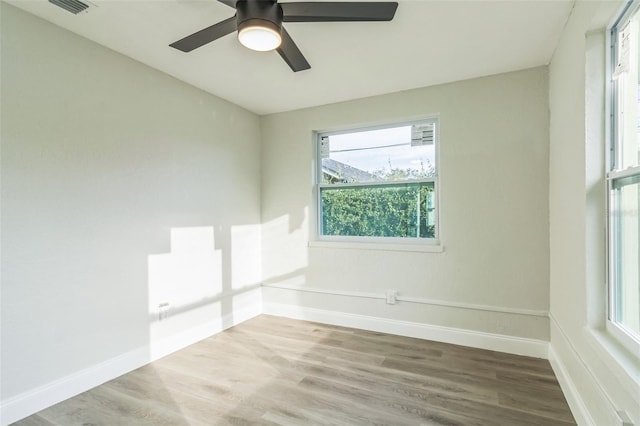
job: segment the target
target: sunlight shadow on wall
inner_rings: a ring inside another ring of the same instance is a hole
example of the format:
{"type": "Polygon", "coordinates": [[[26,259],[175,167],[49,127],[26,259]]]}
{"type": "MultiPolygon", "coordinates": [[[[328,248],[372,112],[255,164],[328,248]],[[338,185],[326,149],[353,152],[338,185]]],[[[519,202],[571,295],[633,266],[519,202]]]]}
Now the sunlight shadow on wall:
{"type": "Polygon", "coordinates": [[[241,226],[231,226],[231,278],[233,290],[241,289],[260,282],[261,276],[261,271],[259,267],[255,267],[256,261],[260,259],[261,250],[260,243],[259,245],[261,229],[260,225],[245,225],[241,226]]]}
{"type": "Polygon", "coordinates": [[[214,227],[171,228],[171,253],[150,255],[148,259],[150,331],[150,341],[154,342],[208,322],[222,315],[220,296],[223,292],[222,269],[222,250],[214,250],[214,227]]]}
{"type": "Polygon", "coordinates": [[[291,216],[287,214],[275,218],[263,224],[262,236],[263,282],[263,312],[270,312],[272,303],[298,306],[301,302],[301,292],[282,290],[286,288],[300,288],[308,285],[309,253],[308,245],[309,239],[309,208],[305,206],[301,219],[291,224],[291,216]]]}
{"type": "MultiPolygon", "coordinates": [[[[262,278],[261,261],[261,248],[260,244],[261,238],[261,225],[231,226],[231,288],[233,296],[232,301],[232,312],[240,311],[249,306],[261,305],[261,294],[247,290],[254,289],[259,286],[262,278]]],[[[225,324],[225,327],[230,325],[225,324]]]]}
{"type": "Polygon", "coordinates": [[[290,277],[292,273],[297,276],[295,284],[305,283],[304,276],[300,276],[299,272],[305,270],[309,264],[308,242],[309,238],[309,209],[305,206],[303,219],[297,228],[291,229],[290,219],[289,215],[283,215],[264,224],[262,236],[263,240],[263,265],[269,265],[263,271],[263,279],[265,283],[281,283],[284,277],[290,277]]]}

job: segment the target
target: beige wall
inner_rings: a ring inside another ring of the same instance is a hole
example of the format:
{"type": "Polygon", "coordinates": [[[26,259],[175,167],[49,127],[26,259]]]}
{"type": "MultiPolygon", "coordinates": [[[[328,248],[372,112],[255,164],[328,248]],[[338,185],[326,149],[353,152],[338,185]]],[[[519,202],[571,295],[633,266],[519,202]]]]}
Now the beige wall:
{"type": "Polygon", "coordinates": [[[271,285],[320,290],[314,293],[280,288],[264,288],[264,303],[353,314],[544,340],[548,339],[548,180],[548,91],[546,66],[528,70],[263,117],[261,122],[263,142],[262,167],[263,270],[265,282],[271,285]],[[440,232],[444,253],[424,253],[308,246],[313,239],[313,132],[398,121],[435,114],[440,116],[440,232]],[[389,306],[379,299],[363,297],[363,293],[382,295],[386,289],[395,289],[404,297],[434,300],[443,303],[426,304],[403,302],[389,306]],[[540,315],[514,314],[509,310],[534,311],[540,315]],[[469,305],[480,305],[490,310],[469,309],[469,305]]]}
{"type": "Polygon", "coordinates": [[[260,310],[260,289],[253,294],[242,291],[260,284],[259,232],[260,174],[259,118],[255,115],[25,13],[2,2],[2,170],[2,318],[2,402],[100,364],[152,346],[163,339],[209,324],[216,319],[229,322],[254,305],[260,310]],[[158,302],[170,302],[170,318],[158,325],[158,302]]]}

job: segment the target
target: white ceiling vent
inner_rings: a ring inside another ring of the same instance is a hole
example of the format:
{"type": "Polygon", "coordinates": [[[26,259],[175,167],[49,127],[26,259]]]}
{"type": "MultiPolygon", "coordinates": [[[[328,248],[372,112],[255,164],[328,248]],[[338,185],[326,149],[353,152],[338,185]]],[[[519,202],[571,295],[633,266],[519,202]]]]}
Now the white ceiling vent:
{"type": "Polygon", "coordinates": [[[77,14],[87,9],[90,6],[78,0],[49,0],[49,2],[62,8],[74,14],[77,14]]]}

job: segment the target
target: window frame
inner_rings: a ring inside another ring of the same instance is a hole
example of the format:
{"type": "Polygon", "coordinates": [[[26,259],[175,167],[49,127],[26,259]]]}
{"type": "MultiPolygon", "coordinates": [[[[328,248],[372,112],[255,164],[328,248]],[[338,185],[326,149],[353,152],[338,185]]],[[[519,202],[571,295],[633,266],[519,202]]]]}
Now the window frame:
{"type": "Polygon", "coordinates": [[[406,251],[439,252],[443,251],[441,244],[440,217],[440,163],[439,159],[440,127],[440,115],[430,115],[399,121],[384,122],[380,124],[356,126],[324,131],[315,131],[313,139],[314,149],[314,209],[315,213],[314,228],[314,240],[309,242],[311,246],[322,247],[355,248],[406,251]],[[343,135],[353,133],[380,130],[424,123],[435,123],[434,146],[435,154],[434,159],[436,176],[428,178],[384,182],[375,184],[369,183],[345,183],[323,184],[322,179],[323,174],[322,169],[320,141],[323,136],[343,135]],[[406,183],[410,184],[433,183],[434,201],[434,238],[408,237],[338,236],[322,234],[322,188],[351,188],[356,187],[397,185],[406,183]]]}
{"type": "Polygon", "coordinates": [[[607,294],[605,328],[607,333],[626,349],[634,354],[640,353],[640,334],[637,335],[615,320],[616,312],[618,302],[616,288],[618,284],[616,273],[617,268],[616,255],[616,231],[617,223],[613,217],[615,184],[622,179],[640,175],[640,165],[623,169],[617,166],[621,159],[619,151],[619,83],[614,77],[618,48],[618,33],[625,28],[635,14],[640,13],[640,0],[631,0],[622,10],[610,28],[607,35],[609,48],[607,52],[607,86],[606,95],[608,99],[607,107],[608,111],[606,127],[608,131],[606,146],[605,161],[606,215],[606,281],[607,294]]]}

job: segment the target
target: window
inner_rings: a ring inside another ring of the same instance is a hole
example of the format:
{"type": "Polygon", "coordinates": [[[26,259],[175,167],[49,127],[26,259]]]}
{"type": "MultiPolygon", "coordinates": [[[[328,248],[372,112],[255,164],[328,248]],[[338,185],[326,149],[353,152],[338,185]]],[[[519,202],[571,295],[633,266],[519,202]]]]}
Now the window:
{"type": "Polygon", "coordinates": [[[640,201],[640,100],[639,63],[638,59],[640,14],[638,10],[640,3],[636,1],[629,6],[613,28],[611,33],[612,47],[612,67],[611,94],[612,120],[607,177],[608,203],[609,306],[607,327],[624,344],[635,353],[640,349],[640,217],[639,213],[640,201]]]}
{"type": "Polygon", "coordinates": [[[438,123],[436,118],[414,122],[381,127],[318,134],[317,143],[317,166],[318,232],[320,240],[358,241],[365,242],[420,242],[436,244],[438,239],[437,210],[437,163],[438,123]]]}

